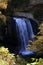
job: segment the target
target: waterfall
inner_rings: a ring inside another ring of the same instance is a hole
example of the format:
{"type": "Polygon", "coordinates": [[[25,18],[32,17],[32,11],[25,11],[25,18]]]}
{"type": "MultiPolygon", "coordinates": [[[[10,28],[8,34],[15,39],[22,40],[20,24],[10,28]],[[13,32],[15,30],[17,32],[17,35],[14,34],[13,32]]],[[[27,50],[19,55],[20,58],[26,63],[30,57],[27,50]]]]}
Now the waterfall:
{"type": "MultiPolygon", "coordinates": [[[[19,30],[18,34],[19,32],[19,37],[21,41],[20,45],[21,43],[21,51],[26,50],[26,48],[28,41],[28,34],[26,24],[24,19],[22,18],[23,19],[19,18],[15,18],[17,26],[18,26],[19,30]]],[[[17,28],[16,27],[16,29],[17,29],[17,28]]]]}
{"type": "Polygon", "coordinates": [[[28,19],[25,19],[26,25],[27,25],[27,29],[29,40],[34,40],[33,36],[34,38],[34,34],[32,26],[30,22],[32,22],[28,19]]]}
{"type": "Polygon", "coordinates": [[[20,36],[18,37],[21,42],[19,45],[20,49],[19,47],[19,52],[18,53],[23,56],[34,56],[36,54],[35,51],[31,51],[26,49],[28,44],[29,45],[30,45],[28,41],[31,39],[32,40],[34,39],[32,38],[34,35],[30,21],[24,18],[19,18],[15,17],[12,19],[14,19],[16,23],[16,26],[17,34],[20,36]]]}
{"type": "MultiPolygon", "coordinates": [[[[6,23],[7,30],[4,29],[6,33],[4,38],[5,43],[4,41],[5,45],[4,43],[5,47],[8,47],[10,51],[15,53],[15,54],[28,55],[33,55],[35,53],[32,51],[30,51],[26,49],[28,44],[30,45],[28,41],[29,41],[32,36],[34,35],[33,32],[32,27],[30,21],[25,19],[26,18],[15,18],[17,17],[11,18],[9,17],[7,21],[6,20],[7,25],[6,23]],[[7,31],[8,32],[6,32],[6,31],[7,31]],[[17,44],[16,45],[16,43],[17,43],[17,44]]],[[[0,41],[4,40],[3,39],[3,30],[2,25],[0,25],[0,30],[1,28],[0,35],[0,41]]],[[[0,23],[1,24],[1,21],[0,23]]],[[[3,43],[3,42],[2,41],[2,43],[3,43]]]]}
{"type": "Polygon", "coordinates": [[[22,45],[19,47],[21,47],[20,51],[26,50],[27,46],[29,42],[28,42],[31,37],[32,39],[32,36],[34,36],[32,28],[30,21],[23,18],[13,18],[16,20],[16,24],[18,28],[15,29],[19,29],[19,33],[18,31],[19,37],[21,39],[18,39],[22,42],[20,44],[22,45]]]}

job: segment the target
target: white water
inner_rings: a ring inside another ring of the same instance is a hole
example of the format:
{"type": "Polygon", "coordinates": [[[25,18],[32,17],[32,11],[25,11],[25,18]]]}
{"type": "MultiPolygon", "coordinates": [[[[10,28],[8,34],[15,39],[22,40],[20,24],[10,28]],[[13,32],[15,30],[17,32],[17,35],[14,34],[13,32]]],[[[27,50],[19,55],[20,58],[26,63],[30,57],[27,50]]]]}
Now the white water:
{"type": "Polygon", "coordinates": [[[32,39],[32,36],[34,36],[31,24],[29,20],[25,20],[24,18],[13,18],[16,20],[16,24],[18,28],[15,29],[19,29],[19,33],[18,31],[19,35],[19,36],[21,43],[20,42],[21,46],[19,47],[21,47],[20,51],[26,50],[27,44],[29,44],[29,42],[28,42],[31,37],[32,39]]]}

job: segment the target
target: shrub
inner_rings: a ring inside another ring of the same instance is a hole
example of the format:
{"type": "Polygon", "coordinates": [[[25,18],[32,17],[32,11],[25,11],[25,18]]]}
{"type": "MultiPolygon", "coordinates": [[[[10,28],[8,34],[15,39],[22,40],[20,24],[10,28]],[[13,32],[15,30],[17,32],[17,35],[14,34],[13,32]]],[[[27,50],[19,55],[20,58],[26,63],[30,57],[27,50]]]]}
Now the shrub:
{"type": "Polygon", "coordinates": [[[43,53],[43,23],[41,23],[39,28],[40,30],[40,31],[37,35],[39,36],[36,36],[37,40],[33,41],[31,45],[28,49],[36,51],[38,55],[42,55],[43,53]]]}
{"type": "Polygon", "coordinates": [[[0,65],[14,65],[14,54],[11,54],[8,49],[9,48],[1,47],[0,48],[0,65]]]}

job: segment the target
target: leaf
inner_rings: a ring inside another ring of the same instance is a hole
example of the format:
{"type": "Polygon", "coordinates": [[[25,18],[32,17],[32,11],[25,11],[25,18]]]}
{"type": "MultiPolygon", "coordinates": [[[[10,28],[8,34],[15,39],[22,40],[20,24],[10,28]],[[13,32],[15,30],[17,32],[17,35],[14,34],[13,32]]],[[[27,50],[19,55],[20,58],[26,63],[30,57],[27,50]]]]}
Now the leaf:
{"type": "Polygon", "coordinates": [[[41,58],[40,57],[39,62],[43,62],[43,59],[41,58]]]}

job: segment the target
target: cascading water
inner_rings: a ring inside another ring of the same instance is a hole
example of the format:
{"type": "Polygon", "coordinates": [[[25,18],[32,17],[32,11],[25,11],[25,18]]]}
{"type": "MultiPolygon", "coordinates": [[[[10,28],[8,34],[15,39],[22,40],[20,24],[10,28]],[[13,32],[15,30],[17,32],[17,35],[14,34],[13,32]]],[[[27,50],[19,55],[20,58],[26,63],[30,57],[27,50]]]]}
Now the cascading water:
{"type": "MultiPolygon", "coordinates": [[[[31,36],[34,36],[31,24],[29,20],[26,21],[24,18],[15,18],[14,16],[15,21],[16,19],[16,24],[19,30],[18,34],[19,32],[19,37],[21,42],[20,45],[21,43],[20,49],[21,47],[20,52],[20,54],[23,50],[24,52],[23,51],[24,56],[26,54],[32,54],[33,52],[31,51],[27,51],[26,48],[28,44],[29,39],[33,37],[31,36]]],[[[16,29],[17,29],[17,28],[16,27],[16,29]]]]}
{"type": "Polygon", "coordinates": [[[18,31],[21,42],[21,48],[22,52],[24,50],[26,50],[26,48],[28,41],[28,34],[26,24],[24,20],[19,18],[14,18],[16,19],[16,23],[19,29],[19,33],[18,31]]]}
{"type": "Polygon", "coordinates": [[[29,40],[34,40],[34,34],[31,23],[30,24],[30,20],[26,19],[25,20],[27,27],[27,29],[29,40]]]}

